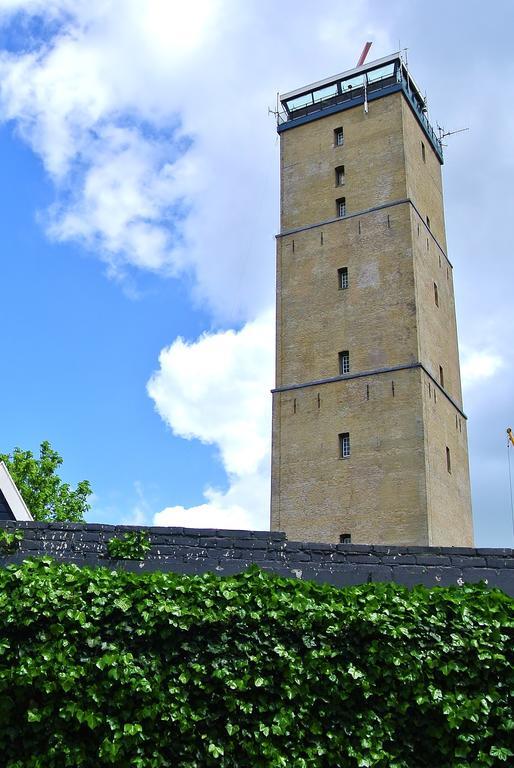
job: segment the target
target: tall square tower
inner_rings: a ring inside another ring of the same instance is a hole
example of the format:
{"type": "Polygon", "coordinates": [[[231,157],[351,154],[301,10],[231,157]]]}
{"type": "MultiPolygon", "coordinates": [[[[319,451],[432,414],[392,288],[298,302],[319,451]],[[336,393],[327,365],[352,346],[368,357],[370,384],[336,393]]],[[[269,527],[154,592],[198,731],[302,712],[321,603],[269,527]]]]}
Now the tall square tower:
{"type": "Polygon", "coordinates": [[[471,545],[473,541],[465,414],[463,414],[451,262],[447,258],[441,174],[442,147],[427,119],[425,102],[399,53],[281,96],[282,111],[278,117],[281,152],[281,229],[277,239],[277,332],[276,385],[273,394],[272,506],[270,527],[298,540],[415,545],[471,545]]]}

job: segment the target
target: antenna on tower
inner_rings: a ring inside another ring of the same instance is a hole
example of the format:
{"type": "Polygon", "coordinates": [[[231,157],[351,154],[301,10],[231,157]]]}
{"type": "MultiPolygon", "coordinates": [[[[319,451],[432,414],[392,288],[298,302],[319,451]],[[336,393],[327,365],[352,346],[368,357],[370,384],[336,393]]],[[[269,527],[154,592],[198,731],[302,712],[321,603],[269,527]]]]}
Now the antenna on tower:
{"type": "Polygon", "coordinates": [[[268,107],[268,115],[274,115],[278,125],[279,121],[279,117],[280,113],[279,106],[279,92],[277,92],[276,99],[276,108],[274,109],[270,107],[268,107]]]}
{"type": "MultiPolygon", "coordinates": [[[[363,65],[372,44],[372,42],[366,42],[357,63],[357,69],[363,65]]],[[[364,111],[367,115],[368,111],[367,86],[367,78],[365,74],[363,77],[364,101],[364,111]]]]}
{"type": "Polygon", "coordinates": [[[442,139],[448,136],[462,132],[469,131],[469,127],[454,130],[446,131],[445,128],[437,124],[437,128],[439,136],[439,140],[442,145],[442,139]]]}
{"type": "Polygon", "coordinates": [[[408,48],[406,47],[402,48],[401,45],[401,41],[399,38],[398,43],[398,52],[400,55],[401,60],[403,61],[407,69],[408,69],[408,48]]]}
{"type": "Polygon", "coordinates": [[[364,46],[360,56],[357,63],[356,67],[359,67],[363,65],[367,56],[372,45],[372,42],[366,42],[364,46]]]}

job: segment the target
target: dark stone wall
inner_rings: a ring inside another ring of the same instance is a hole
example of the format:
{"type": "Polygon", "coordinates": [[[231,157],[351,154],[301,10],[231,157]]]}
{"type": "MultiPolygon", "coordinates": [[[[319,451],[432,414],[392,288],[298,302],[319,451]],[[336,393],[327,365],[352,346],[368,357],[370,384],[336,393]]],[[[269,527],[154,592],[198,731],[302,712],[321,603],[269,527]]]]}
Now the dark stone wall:
{"type": "Polygon", "coordinates": [[[192,574],[199,574],[209,571],[223,576],[241,572],[253,563],[278,575],[329,583],[336,586],[348,586],[374,581],[384,582],[391,581],[411,587],[417,584],[429,586],[449,586],[482,581],[491,587],[497,587],[514,597],[514,551],[510,549],[372,546],[364,545],[322,544],[288,541],[282,532],[126,526],[112,526],[97,524],[48,523],[0,521],[0,528],[22,530],[24,534],[18,553],[8,556],[0,554],[0,566],[18,562],[32,556],[49,555],[57,559],[79,565],[115,567],[138,572],[156,570],[192,574]],[[139,530],[147,531],[152,548],[143,561],[110,560],[107,551],[107,543],[112,537],[139,530]]]}

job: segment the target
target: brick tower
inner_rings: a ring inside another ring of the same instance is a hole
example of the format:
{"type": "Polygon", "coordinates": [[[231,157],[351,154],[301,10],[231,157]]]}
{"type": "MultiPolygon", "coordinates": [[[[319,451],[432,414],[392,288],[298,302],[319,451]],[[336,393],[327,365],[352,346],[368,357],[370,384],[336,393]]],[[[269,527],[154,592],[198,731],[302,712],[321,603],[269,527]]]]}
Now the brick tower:
{"type": "Polygon", "coordinates": [[[451,262],[447,258],[441,174],[442,147],[427,119],[424,99],[398,53],[281,96],[278,130],[281,141],[281,230],[277,238],[277,334],[276,387],[273,391],[272,529],[285,531],[290,539],[331,542],[425,545],[471,545],[473,540],[465,416],[463,412],[451,262]]]}

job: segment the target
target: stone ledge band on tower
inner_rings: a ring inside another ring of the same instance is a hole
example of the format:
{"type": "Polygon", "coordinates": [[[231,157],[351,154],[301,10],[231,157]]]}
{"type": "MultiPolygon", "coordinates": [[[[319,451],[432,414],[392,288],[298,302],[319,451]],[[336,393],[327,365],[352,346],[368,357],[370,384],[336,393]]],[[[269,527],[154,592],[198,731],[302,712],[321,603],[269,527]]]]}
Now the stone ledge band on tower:
{"type": "Polygon", "coordinates": [[[463,418],[467,420],[467,416],[456,403],[453,399],[422,363],[418,362],[358,372],[320,379],[297,384],[287,385],[275,388],[271,390],[272,394],[311,387],[325,384],[383,374],[404,370],[415,369],[422,369],[440,391],[456,409],[463,418]]]}
{"type": "Polygon", "coordinates": [[[276,234],[274,238],[278,239],[326,225],[362,216],[381,210],[406,204],[410,204],[418,216],[426,231],[430,236],[450,267],[453,269],[453,265],[431,230],[428,226],[415,204],[411,198],[406,198],[390,202],[351,213],[347,213],[344,217],[337,217],[301,227],[295,228],[276,234]]]}

